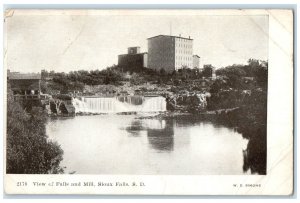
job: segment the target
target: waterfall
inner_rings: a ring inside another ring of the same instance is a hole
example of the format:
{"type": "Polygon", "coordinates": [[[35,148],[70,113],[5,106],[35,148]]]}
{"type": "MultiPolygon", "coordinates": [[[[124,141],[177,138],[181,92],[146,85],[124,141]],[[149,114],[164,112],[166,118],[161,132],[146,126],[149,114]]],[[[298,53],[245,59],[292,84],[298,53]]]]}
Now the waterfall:
{"type": "Polygon", "coordinates": [[[141,111],[144,112],[149,112],[162,111],[166,111],[166,101],[164,97],[146,97],[145,101],[144,102],[141,107],[141,111]]]}
{"type": "Polygon", "coordinates": [[[166,111],[166,102],[164,97],[158,97],[160,96],[155,97],[131,96],[125,97],[113,97],[109,98],[105,97],[97,98],[93,97],[89,97],[73,98],[72,102],[75,108],[76,113],[82,112],[80,113],[109,113],[132,112],[155,112],[166,111]]]}

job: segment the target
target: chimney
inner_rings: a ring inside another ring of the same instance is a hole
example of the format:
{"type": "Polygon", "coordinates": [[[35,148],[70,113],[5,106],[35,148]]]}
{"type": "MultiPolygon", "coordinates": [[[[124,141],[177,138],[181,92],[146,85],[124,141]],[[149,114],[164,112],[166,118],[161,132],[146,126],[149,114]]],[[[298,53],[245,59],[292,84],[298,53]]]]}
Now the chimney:
{"type": "Polygon", "coordinates": [[[189,38],[190,40],[190,35],[189,38]]]}
{"type": "Polygon", "coordinates": [[[181,34],[179,34],[179,37],[181,37],[181,34]]]}

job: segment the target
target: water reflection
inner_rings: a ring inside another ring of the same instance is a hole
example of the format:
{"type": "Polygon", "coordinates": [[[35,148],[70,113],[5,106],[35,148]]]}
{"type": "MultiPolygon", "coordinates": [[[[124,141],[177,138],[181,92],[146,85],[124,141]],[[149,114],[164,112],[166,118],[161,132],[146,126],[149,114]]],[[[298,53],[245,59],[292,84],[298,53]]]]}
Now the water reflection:
{"type": "Polygon", "coordinates": [[[101,115],[97,116],[78,116],[73,119],[61,120],[54,120],[48,123],[47,132],[50,138],[58,142],[64,150],[64,159],[61,165],[67,167],[66,172],[75,170],[77,174],[138,174],[142,175],[151,174],[186,175],[223,175],[244,174],[243,168],[244,166],[243,150],[247,148],[248,141],[242,137],[240,133],[234,131],[233,129],[211,123],[189,119],[138,119],[136,115],[101,115]]]}
{"type": "Polygon", "coordinates": [[[157,121],[163,123],[164,122],[165,125],[160,129],[154,129],[148,128],[147,131],[147,137],[150,144],[153,149],[160,151],[173,151],[174,147],[174,123],[172,120],[168,120],[166,121],[157,121]]]}
{"type": "MultiPolygon", "coordinates": [[[[140,120],[135,120],[133,121],[132,121],[130,125],[125,128],[126,131],[129,132],[129,135],[134,136],[139,136],[141,135],[141,131],[147,130],[143,127],[143,126],[140,120]]],[[[122,127],[119,129],[123,129],[122,127]]]]}
{"type": "Polygon", "coordinates": [[[246,150],[243,150],[244,163],[243,168],[244,172],[247,172],[249,169],[252,174],[255,174],[266,175],[266,171],[267,159],[266,160],[267,154],[267,137],[266,128],[265,124],[260,126],[258,125],[255,127],[243,132],[243,136],[248,138],[249,137],[250,137],[246,150]]]}
{"type": "Polygon", "coordinates": [[[141,131],[146,131],[147,133],[147,137],[149,144],[150,147],[158,152],[168,151],[172,151],[174,147],[174,120],[170,120],[148,119],[139,120],[141,119],[134,119],[129,126],[124,129],[129,133],[130,136],[139,136],[141,135],[141,131]]]}

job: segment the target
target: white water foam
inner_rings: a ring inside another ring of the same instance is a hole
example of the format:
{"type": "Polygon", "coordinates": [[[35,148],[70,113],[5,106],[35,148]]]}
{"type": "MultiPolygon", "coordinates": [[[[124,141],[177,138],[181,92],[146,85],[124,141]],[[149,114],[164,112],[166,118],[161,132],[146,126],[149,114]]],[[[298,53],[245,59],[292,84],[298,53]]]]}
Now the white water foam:
{"type": "Polygon", "coordinates": [[[80,99],[76,98],[73,99],[72,102],[75,108],[75,112],[77,113],[81,112],[82,113],[110,113],[133,112],[157,112],[166,111],[166,102],[164,97],[144,97],[142,98],[143,100],[142,104],[138,105],[131,103],[130,99],[127,100],[127,102],[122,102],[118,100],[119,99],[115,97],[109,98],[103,97],[99,98],[91,97],[81,97],[80,99]]]}

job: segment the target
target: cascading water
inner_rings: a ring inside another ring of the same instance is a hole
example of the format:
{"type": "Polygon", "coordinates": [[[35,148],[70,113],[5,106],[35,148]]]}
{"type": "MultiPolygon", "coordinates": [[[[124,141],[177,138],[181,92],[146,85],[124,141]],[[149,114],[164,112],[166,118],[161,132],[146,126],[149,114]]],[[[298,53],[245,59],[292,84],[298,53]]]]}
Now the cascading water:
{"type": "Polygon", "coordinates": [[[156,97],[128,96],[126,97],[114,97],[110,98],[104,97],[99,98],[93,97],[81,97],[80,99],[76,98],[73,99],[72,102],[75,108],[75,113],[110,113],[133,112],[155,112],[166,111],[166,102],[164,97],[156,97]]]}

